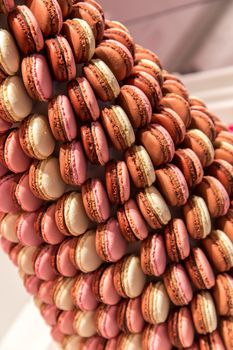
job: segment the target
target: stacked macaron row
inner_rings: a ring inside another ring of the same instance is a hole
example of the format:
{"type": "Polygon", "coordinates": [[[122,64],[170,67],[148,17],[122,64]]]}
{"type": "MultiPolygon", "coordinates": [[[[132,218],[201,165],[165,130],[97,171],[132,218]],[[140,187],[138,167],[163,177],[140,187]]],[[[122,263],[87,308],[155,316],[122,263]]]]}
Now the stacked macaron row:
{"type": "Polygon", "coordinates": [[[0,224],[1,246],[18,268],[26,289],[33,296],[44,320],[50,326],[53,339],[61,344],[65,350],[90,349],[150,350],[179,348],[196,349],[233,350],[233,135],[199,98],[189,95],[181,80],[164,70],[157,55],[135,43],[127,28],[121,22],[106,20],[102,7],[95,1],[29,0],[18,6],[12,1],[0,0],[0,11],[7,15],[8,29],[0,29],[0,224]]]}

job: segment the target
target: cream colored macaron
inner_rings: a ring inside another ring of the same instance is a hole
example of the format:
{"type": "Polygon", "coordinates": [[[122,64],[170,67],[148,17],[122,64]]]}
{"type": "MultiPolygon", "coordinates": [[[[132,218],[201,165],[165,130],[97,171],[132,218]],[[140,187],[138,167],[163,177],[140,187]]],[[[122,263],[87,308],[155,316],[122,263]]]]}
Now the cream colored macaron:
{"type": "Polygon", "coordinates": [[[68,311],[73,310],[74,306],[71,296],[71,290],[74,282],[74,278],[61,278],[56,285],[53,297],[54,301],[55,304],[57,308],[64,311],[68,311]]]}
{"type": "Polygon", "coordinates": [[[142,350],[142,336],[139,332],[139,334],[126,334],[122,333],[119,337],[117,343],[117,350],[142,350]]]}
{"type": "Polygon", "coordinates": [[[18,263],[19,267],[25,274],[29,275],[33,275],[35,274],[35,270],[34,265],[39,249],[38,247],[30,246],[32,247],[26,246],[28,247],[24,247],[20,252],[18,256],[18,263]]]}
{"type": "Polygon", "coordinates": [[[0,70],[1,70],[7,75],[15,75],[19,68],[20,60],[19,52],[13,37],[12,36],[8,31],[4,29],[0,29],[0,70]]]}
{"type": "Polygon", "coordinates": [[[93,311],[82,311],[78,310],[75,316],[73,326],[75,332],[81,337],[87,338],[92,336],[96,334],[95,319],[95,312],[93,311]]]}
{"type": "Polygon", "coordinates": [[[62,342],[62,349],[65,350],[75,350],[80,349],[83,345],[85,341],[85,339],[77,335],[73,335],[71,336],[66,336],[62,342]]]}
{"type": "Polygon", "coordinates": [[[16,224],[17,220],[20,215],[19,213],[10,213],[6,215],[5,215],[0,224],[0,231],[1,235],[9,241],[14,243],[18,243],[19,242],[16,231],[16,224]]]}
{"type": "Polygon", "coordinates": [[[196,294],[196,295],[191,302],[191,308],[193,320],[195,328],[198,333],[199,334],[203,334],[212,333],[217,327],[217,315],[215,305],[212,297],[210,293],[206,291],[202,291],[196,294]]]}

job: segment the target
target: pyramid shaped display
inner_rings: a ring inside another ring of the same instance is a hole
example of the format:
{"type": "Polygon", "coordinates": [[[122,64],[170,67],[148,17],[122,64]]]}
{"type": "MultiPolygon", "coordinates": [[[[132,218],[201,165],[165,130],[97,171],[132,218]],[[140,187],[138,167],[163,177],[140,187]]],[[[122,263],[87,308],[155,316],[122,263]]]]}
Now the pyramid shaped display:
{"type": "Polygon", "coordinates": [[[203,101],[190,95],[180,79],[166,71],[156,54],[135,43],[127,28],[119,22],[106,19],[101,5],[92,0],[77,1],[29,0],[18,5],[12,0],[0,0],[0,9],[6,16],[8,25],[0,30],[0,222],[1,246],[18,269],[26,289],[33,296],[42,316],[51,328],[51,336],[66,350],[169,350],[173,348],[229,350],[233,348],[233,135],[216,115],[210,112],[203,101]]]}

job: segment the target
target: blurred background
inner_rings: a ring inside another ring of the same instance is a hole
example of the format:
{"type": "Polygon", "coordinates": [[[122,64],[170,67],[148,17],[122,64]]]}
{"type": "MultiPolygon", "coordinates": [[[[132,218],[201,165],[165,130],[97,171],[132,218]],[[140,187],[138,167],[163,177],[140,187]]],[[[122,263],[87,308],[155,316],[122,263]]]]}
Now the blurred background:
{"type": "MultiPolygon", "coordinates": [[[[233,0],[116,0],[99,0],[105,11],[107,18],[121,21],[128,26],[136,42],[156,52],[160,58],[165,69],[182,75],[182,79],[191,93],[204,99],[210,109],[224,119],[228,124],[233,123],[233,23],[233,0]]],[[[16,270],[0,249],[0,271],[1,275],[0,294],[0,350],[12,350],[17,349],[32,350],[31,339],[34,339],[33,350],[55,349],[50,343],[48,330],[44,325],[33,305],[29,301],[29,297],[24,290],[16,270]],[[15,346],[23,342],[23,347],[15,346]],[[27,337],[30,332],[31,338],[27,337]],[[28,344],[24,343],[28,339],[28,344]]],[[[0,14],[0,27],[4,26],[5,22],[0,14]]]]}

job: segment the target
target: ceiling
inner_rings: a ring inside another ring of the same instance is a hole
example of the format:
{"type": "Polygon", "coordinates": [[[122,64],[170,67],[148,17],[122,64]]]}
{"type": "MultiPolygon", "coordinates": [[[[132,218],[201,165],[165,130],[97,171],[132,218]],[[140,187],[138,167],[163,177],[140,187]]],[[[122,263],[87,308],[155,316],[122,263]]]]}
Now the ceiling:
{"type": "Polygon", "coordinates": [[[155,51],[160,57],[165,67],[170,70],[185,73],[222,67],[233,64],[233,48],[232,44],[233,40],[233,0],[146,0],[142,1],[136,0],[99,0],[105,11],[108,18],[119,20],[128,26],[135,39],[135,41],[155,51]]]}

